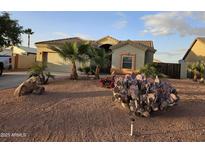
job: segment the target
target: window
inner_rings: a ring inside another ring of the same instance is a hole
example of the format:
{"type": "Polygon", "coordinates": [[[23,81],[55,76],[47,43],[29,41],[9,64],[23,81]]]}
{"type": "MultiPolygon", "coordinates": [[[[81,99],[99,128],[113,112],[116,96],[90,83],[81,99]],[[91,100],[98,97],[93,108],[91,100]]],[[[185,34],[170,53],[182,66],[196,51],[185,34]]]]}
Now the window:
{"type": "Polygon", "coordinates": [[[132,56],[123,56],[122,59],[122,68],[128,69],[132,69],[132,56]]]}

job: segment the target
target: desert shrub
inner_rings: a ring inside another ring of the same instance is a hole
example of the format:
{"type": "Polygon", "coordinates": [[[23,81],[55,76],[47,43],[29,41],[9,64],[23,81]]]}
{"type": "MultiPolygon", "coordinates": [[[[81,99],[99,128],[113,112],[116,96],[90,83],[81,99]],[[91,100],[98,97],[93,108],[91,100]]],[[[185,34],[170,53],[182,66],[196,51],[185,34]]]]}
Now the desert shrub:
{"type": "Polygon", "coordinates": [[[55,78],[54,75],[53,76],[50,72],[46,71],[45,70],[45,66],[43,65],[35,65],[31,67],[28,72],[29,76],[30,77],[34,76],[39,78],[39,83],[42,84],[47,84],[49,80],[49,79],[53,79],[55,78]]]}
{"type": "Polygon", "coordinates": [[[85,73],[87,75],[94,74],[95,72],[95,67],[89,66],[84,66],[86,67],[82,67],[78,68],[78,71],[85,73]]]}
{"type": "Polygon", "coordinates": [[[81,66],[80,68],[79,66],[78,71],[83,72],[83,68],[81,66]]]}
{"type": "Polygon", "coordinates": [[[202,81],[204,81],[205,65],[205,62],[201,61],[197,61],[199,62],[192,63],[188,65],[188,72],[191,73],[192,73],[193,79],[195,81],[197,81],[199,79],[202,81]]]}
{"type": "Polygon", "coordinates": [[[153,64],[147,64],[139,70],[139,72],[144,74],[148,77],[154,77],[159,75],[159,73],[157,69],[155,64],[151,63],[153,64]]]}

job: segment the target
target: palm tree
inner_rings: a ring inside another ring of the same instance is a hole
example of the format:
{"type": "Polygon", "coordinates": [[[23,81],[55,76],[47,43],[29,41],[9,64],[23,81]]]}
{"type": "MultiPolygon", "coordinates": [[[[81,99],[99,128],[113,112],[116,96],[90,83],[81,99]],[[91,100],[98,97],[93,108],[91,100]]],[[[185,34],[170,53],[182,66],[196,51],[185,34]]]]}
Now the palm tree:
{"type": "Polygon", "coordinates": [[[200,76],[200,82],[204,82],[204,75],[205,67],[205,63],[203,61],[199,61],[198,64],[198,69],[200,76]]]}
{"type": "Polygon", "coordinates": [[[204,81],[204,75],[205,67],[205,63],[201,61],[199,61],[188,65],[188,70],[193,73],[193,80],[196,81],[197,81],[198,75],[200,75],[201,81],[204,81]]]}
{"type": "Polygon", "coordinates": [[[87,54],[91,61],[91,64],[96,66],[95,73],[95,78],[98,79],[100,78],[99,73],[100,75],[100,69],[108,65],[109,59],[109,54],[107,54],[105,50],[101,48],[93,47],[91,47],[89,51],[88,49],[89,52],[87,54]]]}
{"type": "Polygon", "coordinates": [[[75,80],[78,79],[77,69],[76,66],[76,62],[84,63],[85,62],[88,60],[88,55],[87,57],[85,53],[89,50],[89,44],[85,43],[70,42],[70,43],[67,42],[61,45],[55,46],[51,46],[50,49],[57,52],[61,58],[62,57],[66,62],[66,60],[70,60],[72,64],[72,72],[70,78],[75,80]]]}
{"type": "Polygon", "coordinates": [[[197,81],[197,76],[198,70],[197,72],[197,67],[196,63],[192,63],[194,64],[189,64],[188,67],[188,71],[192,72],[193,74],[193,80],[196,81],[197,81]]]}
{"type": "Polygon", "coordinates": [[[30,47],[30,35],[34,34],[35,33],[31,30],[33,29],[27,28],[29,29],[25,29],[24,32],[24,33],[28,35],[28,47],[30,47]]]}

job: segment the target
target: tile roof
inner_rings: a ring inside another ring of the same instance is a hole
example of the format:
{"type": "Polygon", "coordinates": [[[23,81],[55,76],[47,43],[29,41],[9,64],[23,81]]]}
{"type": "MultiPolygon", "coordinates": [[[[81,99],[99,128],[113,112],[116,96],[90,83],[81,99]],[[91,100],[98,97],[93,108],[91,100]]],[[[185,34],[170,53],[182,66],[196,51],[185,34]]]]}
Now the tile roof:
{"type": "Polygon", "coordinates": [[[38,42],[34,43],[36,44],[47,44],[58,43],[56,44],[61,43],[69,42],[73,41],[80,42],[85,41],[79,37],[73,37],[71,38],[67,38],[61,39],[51,40],[38,42]]]}
{"type": "Polygon", "coordinates": [[[34,55],[37,51],[36,48],[34,48],[23,46],[18,46],[19,48],[23,50],[27,53],[34,53],[34,55]]]}
{"type": "Polygon", "coordinates": [[[133,42],[142,44],[147,46],[150,47],[154,48],[153,41],[147,40],[137,40],[133,41],[133,42]]]}
{"type": "Polygon", "coordinates": [[[145,47],[153,48],[154,50],[153,41],[143,40],[128,40],[126,41],[118,40],[110,36],[105,36],[107,37],[104,37],[96,41],[94,40],[86,40],[79,37],[66,38],[62,39],[51,40],[38,42],[34,43],[37,45],[38,44],[53,44],[53,43],[57,44],[62,43],[75,41],[78,42],[84,42],[88,41],[95,45],[97,45],[99,41],[107,38],[110,38],[115,40],[118,41],[118,44],[115,45],[118,45],[120,43],[130,41],[134,43],[134,44],[138,44],[142,46],[147,46],[145,47]]]}
{"type": "Polygon", "coordinates": [[[156,51],[153,46],[153,43],[150,43],[153,41],[134,41],[129,40],[125,41],[121,41],[117,44],[111,47],[111,49],[114,49],[119,48],[125,45],[129,44],[135,47],[140,48],[144,50],[150,49],[152,51],[156,51]]]}
{"type": "Polygon", "coordinates": [[[98,42],[104,39],[109,38],[114,40],[118,42],[119,42],[119,40],[113,37],[108,35],[109,36],[106,36],[96,41],[97,42],[98,42]]]}
{"type": "Polygon", "coordinates": [[[198,37],[197,39],[202,41],[205,42],[205,37],[198,37]]]}

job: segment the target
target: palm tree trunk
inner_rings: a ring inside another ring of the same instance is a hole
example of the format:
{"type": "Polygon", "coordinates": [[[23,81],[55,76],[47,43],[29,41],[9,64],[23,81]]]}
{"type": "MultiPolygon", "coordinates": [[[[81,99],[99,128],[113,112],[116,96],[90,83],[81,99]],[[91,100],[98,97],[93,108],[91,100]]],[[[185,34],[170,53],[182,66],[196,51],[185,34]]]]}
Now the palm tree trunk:
{"type": "Polygon", "coordinates": [[[97,64],[95,72],[95,78],[98,79],[100,78],[99,74],[100,72],[100,68],[97,64]]]}
{"type": "Polygon", "coordinates": [[[195,71],[194,74],[193,80],[196,81],[197,81],[197,73],[195,71]]]}
{"type": "Polygon", "coordinates": [[[74,80],[77,80],[78,78],[78,76],[75,62],[71,63],[73,64],[72,71],[70,78],[74,80]]]}
{"type": "Polygon", "coordinates": [[[204,83],[204,77],[203,72],[200,72],[200,83],[204,83]]]}
{"type": "Polygon", "coordinates": [[[28,34],[28,47],[30,47],[30,34],[28,34]]]}

